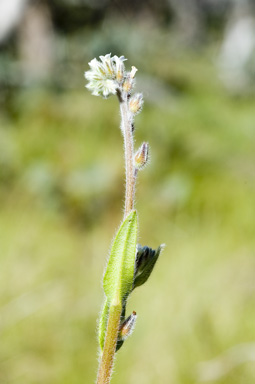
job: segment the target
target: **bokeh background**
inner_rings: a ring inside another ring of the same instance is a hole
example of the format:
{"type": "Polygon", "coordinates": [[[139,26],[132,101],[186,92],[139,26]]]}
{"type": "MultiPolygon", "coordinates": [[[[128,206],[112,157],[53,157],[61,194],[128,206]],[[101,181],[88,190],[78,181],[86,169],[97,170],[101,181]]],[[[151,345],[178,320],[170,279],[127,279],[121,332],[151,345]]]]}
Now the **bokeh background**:
{"type": "Polygon", "coordinates": [[[139,176],[137,191],[137,206],[140,227],[139,242],[154,248],[165,242],[166,247],[149,282],[135,291],[128,304],[128,311],[137,310],[138,318],[135,332],[118,354],[112,384],[185,384],[206,383],[229,384],[251,384],[255,382],[255,209],[255,1],[223,0],[54,0],[48,1],[0,0],[0,307],[0,384],[88,384],[94,382],[97,368],[96,324],[103,297],[101,281],[111,240],[123,215],[124,169],[117,100],[113,96],[107,100],[92,96],[85,88],[84,72],[92,58],[109,53],[127,56],[126,67],[138,67],[136,90],[144,92],[145,103],[143,111],[136,119],[136,145],[147,140],[151,146],[151,163],[139,176]]]}

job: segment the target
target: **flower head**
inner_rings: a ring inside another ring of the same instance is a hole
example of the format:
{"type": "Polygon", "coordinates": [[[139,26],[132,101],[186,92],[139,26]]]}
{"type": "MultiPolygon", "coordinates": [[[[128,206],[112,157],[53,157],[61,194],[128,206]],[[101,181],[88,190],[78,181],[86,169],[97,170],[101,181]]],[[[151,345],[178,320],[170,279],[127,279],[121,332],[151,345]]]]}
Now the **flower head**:
{"type": "Polygon", "coordinates": [[[93,95],[107,97],[111,94],[116,94],[117,89],[120,83],[124,77],[125,72],[124,61],[126,60],[123,56],[119,57],[117,56],[111,57],[111,53],[104,56],[100,56],[101,63],[95,58],[89,62],[90,70],[85,72],[85,78],[89,81],[86,87],[91,91],[93,95]]]}

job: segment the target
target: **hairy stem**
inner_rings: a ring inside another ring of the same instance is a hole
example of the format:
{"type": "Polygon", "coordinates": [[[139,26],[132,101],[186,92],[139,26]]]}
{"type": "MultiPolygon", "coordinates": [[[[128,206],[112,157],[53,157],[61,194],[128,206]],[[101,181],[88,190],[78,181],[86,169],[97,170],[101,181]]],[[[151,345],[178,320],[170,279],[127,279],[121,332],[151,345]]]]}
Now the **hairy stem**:
{"type": "Polygon", "coordinates": [[[133,142],[132,125],[132,121],[130,121],[128,110],[128,103],[127,98],[120,100],[121,121],[121,125],[124,139],[125,161],[126,179],[125,204],[125,216],[134,208],[135,188],[135,182],[136,180],[134,167],[133,162],[133,142]]]}
{"type": "Polygon", "coordinates": [[[121,303],[116,305],[111,305],[109,311],[109,316],[105,339],[104,347],[102,357],[100,363],[97,380],[97,384],[109,384],[111,376],[113,365],[115,352],[119,328],[120,318],[122,310],[121,303]]]}
{"type": "MultiPolygon", "coordinates": [[[[128,100],[126,95],[121,95],[119,92],[118,97],[120,102],[121,122],[121,127],[124,139],[125,164],[126,178],[125,203],[125,218],[134,207],[135,189],[135,185],[137,173],[134,168],[133,161],[133,151],[134,151],[132,127],[132,122],[130,118],[128,107],[128,100]]],[[[118,334],[122,308],[121,304],[113,305],[109,307],[109,315],[103,351],[102,357],[100,362],[97,380],[97,384],[109,384],[113,366],[118,334]]]]}

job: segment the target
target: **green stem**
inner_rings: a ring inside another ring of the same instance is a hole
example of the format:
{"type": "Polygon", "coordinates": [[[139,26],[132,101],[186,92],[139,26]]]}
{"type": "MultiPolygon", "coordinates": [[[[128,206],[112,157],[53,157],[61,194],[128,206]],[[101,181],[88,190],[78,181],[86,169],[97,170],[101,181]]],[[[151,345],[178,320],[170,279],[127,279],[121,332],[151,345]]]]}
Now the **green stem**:
{"type": "Polygon", "coordinates": [[[108,323],[106,332],[105,339],[104,347],[102,357],[100,363],[97,380],[97,384],[106,384],[110,383],[110,379],[111,377],[114,359],[119,328],[120,318],[122,310],[121,304],[114,304],[110,306],[108,323]]]}
{"type": "MultiPolygon", "coordinates": [[[[134,207],[135,189],[136,175],[133,163],[133,155],[134,149],[132,129],[132,122],[129,115],[127,95],[119,94],[121,118],[121,126],[124,139],[125,162],[126,178],[125,205],[125,218],[134,207]]],[[[104,346],[99,368],[97,380],[97,384],[109,384],[110,382],[113,366],[119,329],[120,319],[122,311],[121,303],[113,303],[109,309],[109,315],[105,338],[104,346]]]]}

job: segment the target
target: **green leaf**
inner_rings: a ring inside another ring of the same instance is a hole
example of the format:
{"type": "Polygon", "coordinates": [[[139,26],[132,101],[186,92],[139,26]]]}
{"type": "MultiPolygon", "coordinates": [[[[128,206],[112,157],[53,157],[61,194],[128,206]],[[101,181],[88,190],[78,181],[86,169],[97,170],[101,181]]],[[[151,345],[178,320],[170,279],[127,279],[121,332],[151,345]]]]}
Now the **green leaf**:
{"type": "Polygon", "coordinates": [[[105,300],[103,308],[101,314],[99,322],[98,331],[98,339],[101,350],[103,351],[105,336],[106,331],[107,327],[108,318],[109,310],[109,302],[106,300],[105,300]]]}
{"type": "Polygon", "coordinates": [[[132,290],[133,286],[136,253],[137,233],[137,215],[134,209],[126,218],[121,225],[115,238],[112,247],[107,267],[104,277],[103,284],[104,290],[108,301],[111,304],[113,300],[123,304],[129,294],[132,290]]]}

